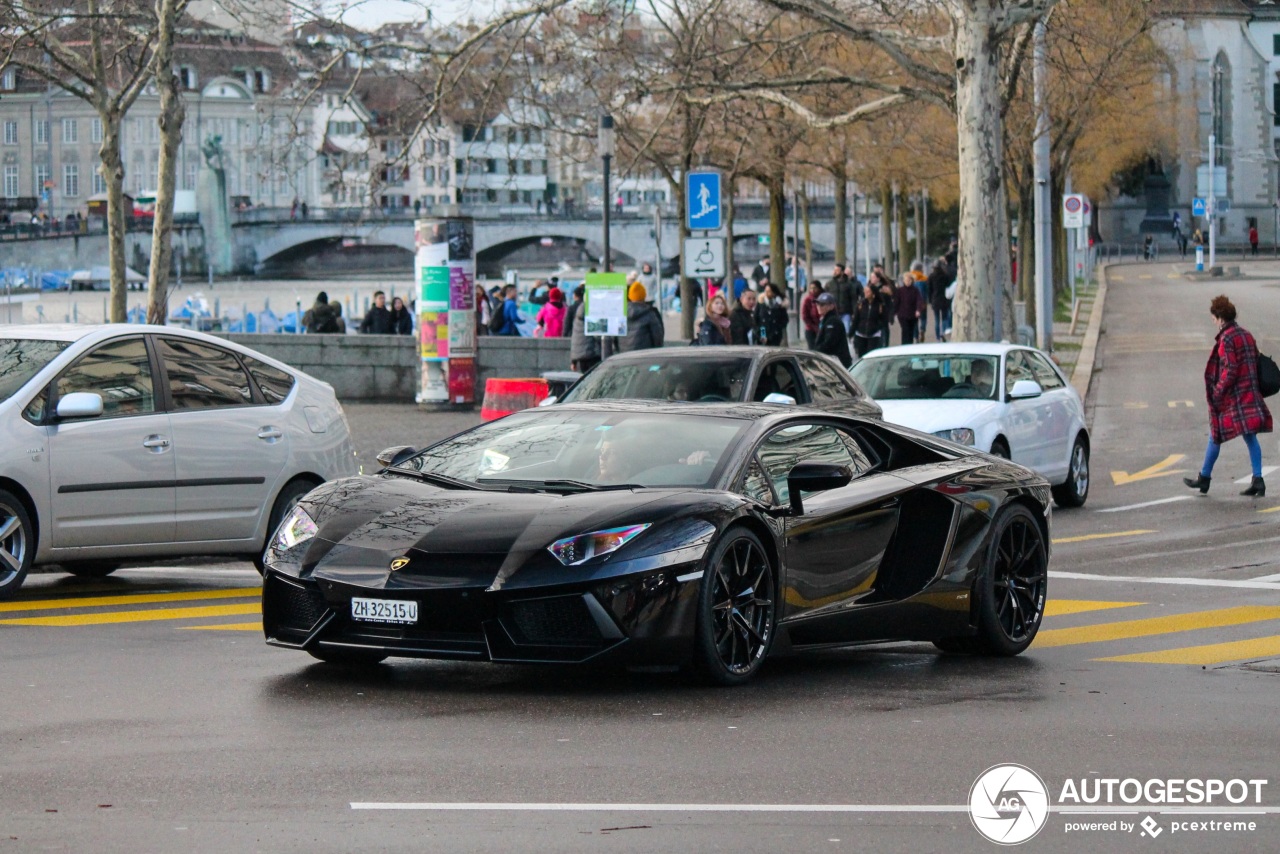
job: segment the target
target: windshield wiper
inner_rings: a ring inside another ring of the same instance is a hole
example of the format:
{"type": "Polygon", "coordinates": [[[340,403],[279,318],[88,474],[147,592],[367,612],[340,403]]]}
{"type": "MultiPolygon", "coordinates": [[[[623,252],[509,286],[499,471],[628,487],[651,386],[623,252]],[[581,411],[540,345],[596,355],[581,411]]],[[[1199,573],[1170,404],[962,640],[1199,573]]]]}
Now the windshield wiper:
{"type": "Polygon", "coordinates": [[[431,483],[456,489],[477,490],[484,489],[480,485],[444,475],[434,473],[401,468],[392,466],[386,469],[386,471],[416,478],[431,483]]]}
{"type": "Polygon", "coordinates": [[[551,488],[564,487],[579,489],[586,491],[606,491],[644,489],[645,485],[628,483],[600,485],[578,480],[568,479],[554,479],[537,482],[542,486],[551,488]]]}

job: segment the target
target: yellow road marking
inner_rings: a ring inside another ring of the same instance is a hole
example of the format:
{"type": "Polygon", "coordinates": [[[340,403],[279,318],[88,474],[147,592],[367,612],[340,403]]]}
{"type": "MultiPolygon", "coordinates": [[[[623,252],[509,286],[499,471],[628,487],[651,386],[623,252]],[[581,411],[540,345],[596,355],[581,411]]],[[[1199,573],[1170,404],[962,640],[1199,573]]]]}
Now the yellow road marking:
{"type": "Polygon", "coordinates": [[[253,603],[199,607],[158,609],[40,617],[31,617],[0,620],[0,625],[61,626],[96,625],[102,624],[230,616],[260,613],[260,603],[253,603]]]}
{"type": "Polygon", "coordinates": [[[1264,509],[1257,511],[1260,513],[1267,513],[1280,512],[1280,506],[1276,506],[1269,508],[1264,509]]]}
{"type": "Polygon", "coordinates": [[[146,604],[213,599],[256,597],[261,595],[261,587],[171,593],[122,595],[102,597],[90,597],[24,601],[0,603],[0,613],[9,612],[51,610],[61,609],[139,604],[146,604]]]}
{"type": "Polygon", "coordinates": [[[1280,619],[1280,606],[1244,606],[1145,619],[1100,624],[1071,628],[1044,630],[1038,633],[1034,644],[1042,648],[1101,642],[1210,628],[1231,626],[1270,620],[1280,619]]]}
{"type": "Polygon", "coordinates": [[[251,631],[262,632],[262,622],[251,622],[249,623],[233,623],[212,625],[179,627],[185,630],[217,630],[240,631],[251,631]]]}
{"type": "Polygon", "coordinates": [[[1158,532],[1154,530],[1139,529],[1121,532],[1105,533],[1100,533],[1053,539],[1051,542],[1055,545],[1060,544],[1072,543],[1103,539],[1142,535],[1158,532]]]}
{"type": "Polygon", "coordinates": [[[1105,601],[1060,599],[1050,599],[1046,604],[1044,612],[1045,616],[1061,616],[1092,611],[1140,606],[1146,604],[1142,602],[1127,602],[1105,601]]]}
{"type": "Polygon", "coordinates": [[[1112,471],[1111,475],[1115,486],[1123,485],[1147,479],[1172,475],[1181,474],[1185,470],[1173,470],[1165,471],[1168,467],[1176,464],[1185,458],[1185,454],[1173,454],[1158,463],[1140,471],[1131,474],[1121,471],[1112,471]]]}
{"type": "Polygon", "coordinates": [[[1272,657],[1280,654],[1280,635],[1255,639],[1181,648],[1155,652],[1126,655],[1095,659],[1099,661],[1109,661],[1193,665],[1207,665],[1272,657]]]}
{"type": "Polygon", "coordinates": [[[1139,410],[1148,408],[1148,404],[1145,402],[1124,402],[1124,408],[1129,409],[1135,409],[1139,410]]]}
{"type": "Polygon", "coordinates": [[[1149,280],[1153,278],[1151,274],[1143,274],[1138,276],[1138,280],[1149,280]]]}
{"type": "Polygon", "coordinates": [[[1180,406],[1184,406],[1187,408],[1194,408],[1194,402],[1190,400],[1172,400],[1168,402],[1168,408],[1177,408],[1180,406]]]}

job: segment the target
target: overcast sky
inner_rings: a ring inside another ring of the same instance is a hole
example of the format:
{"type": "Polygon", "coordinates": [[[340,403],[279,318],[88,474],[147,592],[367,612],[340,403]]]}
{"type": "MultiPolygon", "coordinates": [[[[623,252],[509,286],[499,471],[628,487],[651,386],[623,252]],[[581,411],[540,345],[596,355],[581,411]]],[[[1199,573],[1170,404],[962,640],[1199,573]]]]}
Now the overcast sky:
{"type": "Polygon", "coordinates": [[[390,21],[420,21],[424,19],[426,9],[430,8],[434,19],[445,23],[467,18],[483,20],[491,17],[500,4],[499,0],[436,0],[413,2],[402,0],[353,0],[347,4],[347,10],[343,18],[345,22],[362,29],[368,29],[390,21]]]}

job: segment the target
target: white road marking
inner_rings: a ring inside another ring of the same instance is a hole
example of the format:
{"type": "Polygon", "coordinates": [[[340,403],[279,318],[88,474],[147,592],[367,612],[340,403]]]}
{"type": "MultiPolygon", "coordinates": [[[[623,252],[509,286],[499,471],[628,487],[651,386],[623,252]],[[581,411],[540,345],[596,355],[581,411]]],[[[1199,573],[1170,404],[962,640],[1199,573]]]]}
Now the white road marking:
{"type": "Polygon", "coordinates": [[[1049,577],[1070,580],[1108,581],[1113,582],[1165,584],[1193,586],[1271,590],[1280,591],[1280,582],[1275,583],[1258,580],[1238,580],[1206,579],[1183,577],[1157,577],[1115,576],[1076,572],[1050,571],[1049,577]]]}
{"type": "MultiPolygon", "coordinates": [[[[1264,478],[1276,471],[1280,470],[1280,466],[1264,466],[1261,471],[1264,478]]],[[[1233,481],[1235,485],[1247,485],[1251,483],[1252,475],[1249,475],[1233,481]]]]}
{"type": "Polygon", "coordinates": [[[1267,582],[1280,582],[1280,573],[1270,575],[1251,579],[1252,581],[1267,582]]]}
{"type": "Polygon", "coordinates": [[[1182,495],[1169,498],[1110,508],[1099,509],[1094,511],[1100,513],[1110,513],[1138,509],[1153,506],[1182,501],[1195,497],[1190,495],[1182,495]]]}
{"type": "Polygon", "coordinates": [[[1158,558],[1169,558],[1204,552],[1221,552],[1247,548],[1280,542],[1280,537],[1269,537],[1250,540],[1235,541],[1208,546],[1203,546],[1169,550],[1148,552],[1111,558],[1107,559],[1112,563],[1119,563],[1148,560],[1158,558]]]}

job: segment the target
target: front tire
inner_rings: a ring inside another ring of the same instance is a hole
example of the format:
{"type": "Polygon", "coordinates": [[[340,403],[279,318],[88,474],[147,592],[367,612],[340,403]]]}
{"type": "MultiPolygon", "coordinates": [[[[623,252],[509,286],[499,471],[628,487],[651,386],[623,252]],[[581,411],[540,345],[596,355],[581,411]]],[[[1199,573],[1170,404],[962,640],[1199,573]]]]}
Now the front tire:
{"type": "Polygon", "coordinates": [[[990,453],[994,456],[1007,460],[1011,460],[1011,452],[1007,442],[1004,438],[998,437],[993,441],[990,453]]]}
{"type": "Polygon", "coordinates": [[[1011,505],[997,517],[986,562],[975,588],[978,606],[978,631],[973,640],[975,653],[991,656],[1014,656],[1024,651],[1034,640],[1043,619],[1047,590],[1047,555],[1043,535],[1034,515],[1024,505],[1011,505]]]}
{"type": "Polygon", "coordinates": [[[35,546],[34,526],[22,503],[9,492],[0,489],[0,599],[7,598],[20,588],[34,560],[35,546]]]}
{"type": "Polygon", "coordinates": [[[700,589],[694,661],[697,670],[708,682],[724,686],[740,685],[750,680],[760,668],[767,657],[776,630],[777,596],[776,572],[759,538],[747,528],[735,527],[726,532],[710,554],[700,589]]]}
{"type": "Polygon", "coordinates": [[[1084,505],[1088,496],[1090,478],[1089,463],[1089,450],[1083,436],[1078,436],[1073,445],[1067,478],[1064,483],[1052,488],[1052,494],[1055,501],[1061,508],[1076,508],[1084,505]]]}

